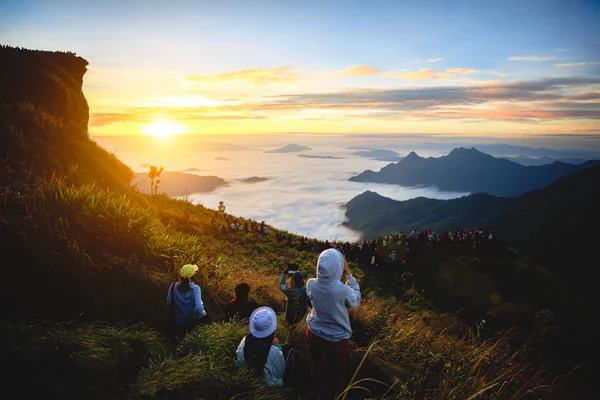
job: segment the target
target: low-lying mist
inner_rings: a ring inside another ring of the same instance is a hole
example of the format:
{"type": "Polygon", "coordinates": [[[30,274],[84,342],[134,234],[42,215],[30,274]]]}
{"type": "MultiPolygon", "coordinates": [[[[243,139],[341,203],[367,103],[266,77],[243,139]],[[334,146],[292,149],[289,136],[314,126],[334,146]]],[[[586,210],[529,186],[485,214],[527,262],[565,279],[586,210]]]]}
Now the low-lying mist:
{"type": "MultiPolygon", "coordinates": [[[[350,182],[348,178],[367,169],[378,170],[389,163],[350,155],[356,150],[348,149],[356,143],[328,143],[322,140],[312,143],[300,142],[311,147],[309,151],[281,154],[264,152],[277,148],[280,144],[244,146],[238,142],[229,150],[227,144],[221,144],[217,147],[200,142],[179,143],[167,140],[146,141],[145,145],[113,140],[112,148],[121,159],[137,171],[146,171],[148,164],[159,165],[170,171],[183,171],[203,175],[214,175],[225,179],[229,184],[209,193],[197,193],[190,196],[191,200],[210,208],[217,208],[219,201],[224,201],[227,213],[266,222],[278,228],[299,234],[324,239],[355,240],[359,234],[342,226],[345,211],[342,205],[367,189],[397,200],[404,200],[421,196],[433,198],[455,198],[468,193],[442,192],[432,187],[409,188],[392,185],[350,182]],[[303,154],[343,157],[338,159],[312,158],[297,157],[303,154]],[[251,177],[268,178],[255,182],[244,182],[251,177]]],[[[396,149],[402,155],[406,155],[411,149],[396,149]]],[[[420,151],[423,156],[439,155],[420,151]]]]}

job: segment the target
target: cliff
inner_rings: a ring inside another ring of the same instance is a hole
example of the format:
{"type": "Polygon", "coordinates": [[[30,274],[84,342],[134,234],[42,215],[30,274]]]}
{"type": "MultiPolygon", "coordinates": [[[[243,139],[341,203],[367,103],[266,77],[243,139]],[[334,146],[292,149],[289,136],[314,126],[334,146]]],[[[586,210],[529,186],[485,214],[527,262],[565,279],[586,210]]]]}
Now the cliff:
{"type": "Polygon", "coordinates": [[[0,85],[3,89],[0,93],[0,103],[5,104],[27,103],[34,104],[53,116],[60,118],[67,124],[72,124],[77,127],[80,133],[87,133],[87,126],[89,115],[88,105],[82,91],[83,77],[87,70],[88,61],[72,53],[40,51],[0,46],[0,54],[3,61],[0,65],[0,85]]]}
{"type": "Polygon", "coordinates": [[[82,90],[83,78],[89,62],[73,53],[40,51],[0,46],[0,117],[0,141],[2,145],[0,152],[0,166],[19,172],[21,180],[44,178],[54,173],[67,175],[74,182],[92,182],[111,187],[125,187],[133,176],[132,171],[111,154],[105,151],[89,138],[87,128],[89,117],[89,107],[82,90]]]}

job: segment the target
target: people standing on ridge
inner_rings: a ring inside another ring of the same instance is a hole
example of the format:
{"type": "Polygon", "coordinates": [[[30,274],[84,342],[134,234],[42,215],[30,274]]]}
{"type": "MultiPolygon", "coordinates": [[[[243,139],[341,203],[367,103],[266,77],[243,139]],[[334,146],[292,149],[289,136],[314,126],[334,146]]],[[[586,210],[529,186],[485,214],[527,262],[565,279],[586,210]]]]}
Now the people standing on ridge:
{"type": "Polygon", "coordinates": [[[253,369],[254,373],[258,376],[262,376],[268,387],[279,387],[283,386],[283,379],[285,371],[285,361],[282,348],[278,340],[275,336],[277,321],[275,312],[269,307],[260,307],[254,311],[250,317],[249,323],[250,333],[243,338],[239,344],[236,351],[236,357],[239,367],[247,366],[253,369]]]}
{"type": "Polygon", "coordinates": [[[342,253],[334,249],[327,249],[320,254],[317,263],[317,278],[309,279],[307,283],[307,294],[312,303],[313,307],[306,319],[308,326],[306,334],[311,366],[311,373],[314,389],[324,391],[326,396],[331,396],[342,391],[345,383],[344,376],[348,339],[353,335],[348,314],[348,309],[358,307],[361,298],[360,287],[351,273],[347,263],[342,253]],[[347,276],[346,284],[339,282],[344,271],[347,276]]]}
{"type": "Polygon", "coordinates": [[[209,321],[201,298],[201,290],[199,286],[193,283],[192,278],[198,270],[198,265],[186,264],[180,268],[180,281],[172,284],[169,289],[166,301],[167,308],[169,316],[169,322],[172,332],[179,336],[191,330],[200,324],[209,321]]]}
{"type": "Polygon", "coordinates": [[[291,286],[286,285],[286,281],[288,273],[287,268],[286,271],[282,274],[279,285],[280,289],[287,297],[285,311],[285,319],[289,325],[294,325],[300,322],[306,314],[309,303],[308,297],[306,293],[306,288],[303,277],[302,272],[296,271],[293,273],[291,281],[291,286]]]}
{"type": "Polygon", "coordinates": [[[250,318],[252,312],[258,308],[259,306],[257,302],[249,297],[250,288],[247,283],[241,283],[235,286],[235,298],[228,303],[226,307],[226,312],[230,320],[234,318],[241,319],[239,320],[250,318]]]}

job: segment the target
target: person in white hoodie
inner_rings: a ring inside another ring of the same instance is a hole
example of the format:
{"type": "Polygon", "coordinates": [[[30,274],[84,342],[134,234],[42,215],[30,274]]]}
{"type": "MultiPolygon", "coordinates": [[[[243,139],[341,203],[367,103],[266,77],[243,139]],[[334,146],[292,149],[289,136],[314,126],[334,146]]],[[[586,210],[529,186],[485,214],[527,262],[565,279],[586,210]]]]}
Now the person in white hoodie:
{"type": "Polygon", "coordinates": [[[282,387],[286,364],[284,358],[282,347],[275,335],[277,321],[275,312],[269,307],[260,307],[252,312],[249,320],[250,334],[244,337],[239,344],[235,354],[240,368],[247,366],[254,370],[256,376],[262,376],[268,387],[282,387]]]}
{"type": "Polygon", "coordinates": [[[309,279],[306,285],[307,289],[307,294],[312,303],[313,307],[306,319],[308,326],[306,335],[311,365],[311,373],[314,389],[322,391],[327,395],[331,396],[342,391],[345,383],[344,379],[347,344],[352,332],[348,313],[348,309],[358,307],[361,297],[359,284],[351,274],[344,256],[341,252],[335,249],[327,249],[320,254],[317,263],[317,278],[309,279]],[[346,285],[340,281],[343,271],[347,276],[346,285]]]}

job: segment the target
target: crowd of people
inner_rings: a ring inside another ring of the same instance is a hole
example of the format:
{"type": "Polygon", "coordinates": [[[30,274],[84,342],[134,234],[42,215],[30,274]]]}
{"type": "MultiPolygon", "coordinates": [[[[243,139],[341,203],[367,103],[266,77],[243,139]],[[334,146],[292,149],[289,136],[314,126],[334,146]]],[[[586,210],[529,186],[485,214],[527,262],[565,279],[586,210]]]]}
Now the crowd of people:
{"type": "Polygon", "coordinates": [[[326,241],[300,236],[278,232],[274,235],[279,242],[287,242],[288,246],[294,246],[301,250],[319,252],[329,248],[339,249],[351,262],[357,262],[361,265],[401,265],[406,263],[406,255],[410,252],[415,252],[425,249],[456,247],[462,247],[479,249],[484,248],[503,248],[505,244],[503,238],[496,234],[485,230],[472,228],[438,232],[429,229],[417,231],[413,230],[409,233],[400,232],[381,235],[373,239],[353,242],[326,241]]]}
{"type": "MultiPolygon", "coordinates": [[[[345,384],[345,369],[348,341],[352,334],[348,310],[359,306],[361,298],[360,286],[351,273],[345,256],[337,249],[329,248],[322,251],[317,260],[316,277],[305,282],[303,273],[286,268],[279,282],[279,288],[286,297],[285,319],[292,329],[303,320],[307,322],[306,339],[313,389],[323,394],[322,398],[330,398],[343,391],[345,384]],[[346,283],[341,283],[341,277],[346,274],[346,283]]],[[[281,387],[292,363],[294,350],[289,343],[281,343],[277,335],[277,315],[271,307],[261,306],[249,297],[250,289],[248,283],[240,283],[235,288],[235,298],[225,306],[228,318],[248,322],[249,332],[240,342],[235,353],[239,368],[248,367],[270,387],[281,387]]],[[[167,298],[168,322],[173,335],[181,336],[201,324],[210,322],[202,302],[200,287],[193,282],[193,277],[199,268],[195,265],[187,264],[180,269],[180,280],[170,286],[167,298]]]]}
{"type": "MultiPolygon", "coordinates": [[[[288,246],[315,253],[319,253],[327,249],[332,248],[339,250],[349,261],[357,262],[362,266],[371,264],[376,266],[387,265],[396,266],[406,264],[406,254],[428,248],[435,249],[435,248],[462,247],[478,249],[493,248],[505,248],[505,242],[501,236],[483,229],[470,228],[438,232],[428,229],[418,231],[414,228],[410,233],[399,232],[382,235],[372,239],[352,242],[321,240],[274,230],[272,234],[278,242],[286,242],[288,246]]],[[[266,235],[270,235],[269,227],[263,221],[259,223],[254,220],[247,220],[243,221],[222,212],[221,217],[213,216],[211,224],[224,233],[248,232],[266,235]]]]}
{"type": "Polygon", "coordinates": [[[246,232],[267,235],[269,234],[269,229],[263,220],[260,224],[254,220],[249,221],[247,220],[243,221],[230,215],[224,214],[219,218],[216,215],[211,218],[211,225],[215,227],[222,233],[229,233],[246,232]]]}
{"type": "MultiPolygon", "coordinates": [[[[347,261],[353,261],[363,266],[406,265],[407,254],[439,248],[464,247],[477,249],[504,247],[504,241],[500,236],[480,229],[465,229],[452,231],[413,230],[409,233],[398,232],[379,236],[373,239],[354,242],[325,241],[274,231],[275,239],[306,251],[319,252],[316,270],[316,277],[305,282],[303,275],[294,264],[289,264],[281,276],[278,286],[286,298],[284,309],[285,322],[292,328],[303,320],[307,322],[306,343],[309,356],[313,389],[322,392],[326,398],[342,392],[345,382],[345,367],[348,339],[353,335],[347,310],[358,307],[361,299],[360,287],[348,268],[347,261]],[[346,284],[341,283],[342,274],[346,274],[346,284]]],[[[235,296],[227,305],[225,310],[230,320],[247,321],[250,331],[240,342],[235,353],[239,366],[251,368],[268,386],[281,387],[294,356],[294,349],[287,343],[281,343],[276,334],[277,320],[275,311],[269,307],[261,306],[250,297],[250,287],[246,282],[235,286],[235,296]]],[[[180,269],[180,281],[170,286],[167,298],[167,312],[171,333],[179,337],[199,325],[211,322],[202,302],[200,287],[191,280],[199,268],[195,265],[187,264],[180,269]]],[[[236,232],[252,232],[269,236],[269,231],[264,222],[242,221],[225,214],[217,221],[212,221],[221,231],[236,232]]]]}

